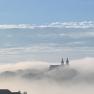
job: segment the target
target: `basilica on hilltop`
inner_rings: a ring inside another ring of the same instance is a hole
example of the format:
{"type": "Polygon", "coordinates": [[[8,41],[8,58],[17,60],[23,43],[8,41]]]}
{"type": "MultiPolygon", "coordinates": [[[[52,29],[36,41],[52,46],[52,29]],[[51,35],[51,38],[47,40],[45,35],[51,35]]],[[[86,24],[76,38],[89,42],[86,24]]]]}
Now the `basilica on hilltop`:
{"type": "Polygon", "coordinates": [[[68,66],[69,66],[69,59],[67,58],[65,63],[62,57],[61,64],[59,65],[50,65],[49,68],[50,70],[63,66],[61,67],[68,66]]]}

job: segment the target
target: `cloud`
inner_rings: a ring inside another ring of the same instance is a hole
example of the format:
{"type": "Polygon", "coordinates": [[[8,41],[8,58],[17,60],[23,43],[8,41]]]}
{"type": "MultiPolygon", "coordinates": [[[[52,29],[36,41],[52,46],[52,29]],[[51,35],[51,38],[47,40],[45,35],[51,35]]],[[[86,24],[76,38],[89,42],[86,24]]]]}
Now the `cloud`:
{"type": "MultiPolygon", "coordinates": [[[[16,91],[21,90],[23,93],[23,91],[27,91],[28,93],[39,94],[64,94],[62,93],[67,94],[93,94],[94,92],[94,62],[94,58],[89,57],[87,58],[80,59],[76,60],[73,60],[70,62],[70,66],[60,67],[56,69],[52,70],[45,70],[47,71],[42,70],[40,73],[39,69],[37,72],[36,69],[39,67],[35,67],[34,66],[35,70],[32,70],[32,67],[30,70],[31,64],[31,63],[35,64],[34,60],[33,62],[26,63],[28,62],[24,62],[12,65],[11,63],[10,66],[10,68],[8,68],[9,65],[6,64],[2,67],[7,66],[0,75],[0,87],[3,88],[7,88],[13,91],[16,91]],[[13,69],[15,69],[16,68],[15,72],[13,69]],[[19,68],[21,69],[23,70],[19,70],[19,68]],[[12,69],[12,70],[9,69],[13,68],[12,69]],[[28,71],[27,69],[28,67],[28,71]]],[[[40,65],[44,64],[46,62],[39,62],[39,66],[40,65]]],[[[34,65],[38,64],[38,61],[37,63],[34,65]]],[[[1,69],[1,64],[0,67],[1,69]]]]}
{"type": "MultiPolygon", "coordinates": [[[[23,79],[23,77],[27,79],[28,77],[28,79],[32,79],[32,77],[35,81],[37,79],[41,80],[45,79],[44,80],[46,79],[60,82],[64,81],[64,82],[68,81],[69,83],[73,82],[71,83],[75,82],[78,83],[77,80],[79,80],[79,82],[85,81],[85,83],[94,81],[94,75],[93,77],[94,71],[93,73],[94,69],[94,65],[93,61],[94,63],[94,58],[83,58],[85,59],[73,60],[70,62],[70,66],[66,66],[64,67],[62,66],[53,70],[49,70],[49,65],[51,64],[46,62],[32,61],[28,61],[20,62],[13,64],[4,64],[0,65],[0,70],[1,74],[3,73],[3,75],[7,75],[8,77],[12,75],[10,74],[13,74],[13,72],[16,73],[16,77],[17,75],[23,79]],[[17,71],[20,70],[22,71],[17,71]],[[20,75],[18,74],[21,73],[20,75]],[[37,70],[39,71],[36,71],[37,70]]],[[[1,75],[0,75],[1,78],[2,75],[1,75]]]]}
{"type": "Polygon", "coordinates": [[[68,56],[73,59],[76,58],[78,58],[90,56],[94,56],[93,51],[94,53],[94,47],[82,46],[84,47],[79,46],[80,45],[82,44],[79,42],[76,43],[77,42],[72,42],[69,44],[68,42],[66,45],[62,44],[60,45],[56,44],[58,45],[54,44],[46,44],[34,45],[31,47],[21,47],[5,48],[0,48],[0,61],[1,65],[3,63],[10,63],[24,61],[24,60],[27,61],[25,60],[29,61],[33,60],[34,61],[38,60],[41,61],[58,62],[59,61],[60,63],[60,60],[61,56],[66,57],[68,56]],[[77,46],[78,43],[78,47],[76,46],[75,47],[75,43],[77,46]]]}
{"type": "Polygon", "coordinates": [[[92,21],[84,21],[80,22],[55,22],[48,24],[39,25],[33,24],[8,24],[10,25],[6,24],[0,25],[0,29],[34,29],[41,28],[39,29],[46,28],[84,28],[82,29],[87,28],[94,28],[94,22],[92,21]]]}
{"type": "Polygon", "coordinates": [[[86,73],[87,70],[87,74],[89,72],[93,72],[94,71],[93,66],[94,68],[94,58],[92,57],[93,58],[88,57],[83,59],[73,60],[71,63],[72,67],[79,71],[86,73]]]}
{"type": "Polygon", "coordinates": [[[0,65],[0,72],[9,71],[23,70],[28,69],[36,69],[47,68],[48,64],[47,62],[35,61],[23,61],[21,62],[15,63],[1,64],[0,65]]]}
{"type": "Polygon", "coordinates": [[[0,25],[0,29],[18,29],[16,28],[21,29],[27,29],[25,28],[29,29],[33,29],[33,26],[30,24],[17,24],[19,25],[13,24],[2,24],[4,25],[0,25]]]}
{"type": "MultiPolygon", "coordinates": [[[[81,31],[79,32],[75,32],[77,33],[73,32],[71,34],[69,33],[70,34],[65,34],[66,37],[69,37],[77,39],[80,38],[87,38],[94,37],[94,32],[90,31],[92,32],[88,31],[84,31],[86,32],[81,31]]],[[[59,35],[63,36],[65,35],[61,34],[59,35]]]]}
{"type": "MultiPolygon", "coordinates": [[[[31,47],[19,47],[5,48],[1,48],[0,51],[0,55],[16,55],[24,53],[25,55],[25,53],[38,52],[38,53],[41,52],[54,52],[55,51],[56,52],[61,50],[63,48],[57,47],[56,47],[49,45],[51,46],[46,45],[42,45],[38,46],[39,45],[35,45],[31,47]]],[[[67,49],[67,48],[66,47],[66,49],[67,49]]]]}

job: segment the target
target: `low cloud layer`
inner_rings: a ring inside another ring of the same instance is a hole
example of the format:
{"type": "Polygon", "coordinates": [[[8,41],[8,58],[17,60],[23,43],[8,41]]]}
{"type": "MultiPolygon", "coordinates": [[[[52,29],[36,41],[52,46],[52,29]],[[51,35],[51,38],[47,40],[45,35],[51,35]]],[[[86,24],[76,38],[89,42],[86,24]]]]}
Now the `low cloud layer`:
{"type": "Polygon", "coordinates": [[[93,45],[94,37],[94,22],[92,21],[84,21],[80,22],[54,22],[49,24],[39,25],[29,24],[11,25],[0,25],[0,62],[3,63],[17,62],[27,60],[31,61],[32,59],[35,60],[40,61],[57,62],[59,61],[61,56],[66,57],[68,56],[69,57],[73,59],[77,58],[88,57],[94,57],[94,43],[93,45]]]}
{"type": "Polygon", "coordinates": [[[94,58],[85,58],[83,59],[82,59],[71,61],[69,66],[64,66],[66,67],[61,66],[58,68],[51,70],[48,69],[48,64],[50,63],[40,62],[25,62],[19,63],[12,65],[0,65],[1,69],[0,67],[1,74],[0,72],[0,88],[7,88],[13,91],[21,90],[22,91],[27,91],[28,93],[28,94],[32,93],[33,94],[64,94],[62,93],[67,94],[93,94],[94,92],[93,88],[94,86],[94,58]]]}
{"type": "Polygon", "coordinates": [[[11,63],[7,64],[1,64],[0,67],[0,72],[9,71],[15,71],[20,70],[33,69],[43,69],[47,68],[48,64],[47,62],[35,61],[22,61],[24,62],[13,63],[9,64],[11,63]]]}
{"type": "Polygon", "coordinates": [[[16,28],[21,29],[32,29],[41,28],[39,29],[46,28],[94,28],[94,22],[92,21],[83,21],[81,22],[54,22],[50,24],[37,25],[33,24],[19,24],[15,25],[17,24],[12,24],[8,25],[6,24],[0,25],[0,29],[18,29],[16,28]]]}

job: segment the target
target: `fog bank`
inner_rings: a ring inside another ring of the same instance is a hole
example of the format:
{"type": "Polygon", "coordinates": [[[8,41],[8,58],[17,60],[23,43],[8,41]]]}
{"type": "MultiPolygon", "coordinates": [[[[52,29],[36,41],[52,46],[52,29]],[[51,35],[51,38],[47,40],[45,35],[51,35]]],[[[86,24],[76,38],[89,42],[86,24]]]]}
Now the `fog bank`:
{"type": "Polygon", "coordinates": [[[69,66],[61,66],[55,69],[51,70],[49,70],[49,63],[45,62],[39,62],[35,63],[34,61],[32,62],[17,63],[12,66],[10,63],[10,65],[6,64],[4,65],[0,65],[0,88],[7,88],[13,91],[16,91],[21,90],[22,92],[27,90],[28,94],[63,94],[94,94],[94,88],[93,90],[94,84],[94,67],[93,69],[94,63],[94,58],[85,58],[83,59],[75,60],[71,61],[69,66]]]}

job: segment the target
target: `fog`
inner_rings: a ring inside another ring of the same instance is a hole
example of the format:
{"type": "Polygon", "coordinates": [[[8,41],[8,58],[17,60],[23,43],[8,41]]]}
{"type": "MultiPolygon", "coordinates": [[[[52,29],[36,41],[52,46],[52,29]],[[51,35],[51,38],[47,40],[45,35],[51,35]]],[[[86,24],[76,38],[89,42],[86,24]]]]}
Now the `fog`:
{"type": "Polygon", "coordinates": [[[61,66],[57,68],[50,70],[49,69],[49,62],[33,61],[29,61],[19,62],[15,64],[1,64],[0,67],[0,88],[6,88],[11,90],[12,91],[18,91],[20,90],[22,92],[27,91],[28,94],[94,94],[94,62],[94,58],[82,58],[84,59],[74,60],[70,61],[70,65],[68,66],[61,66]]]}

